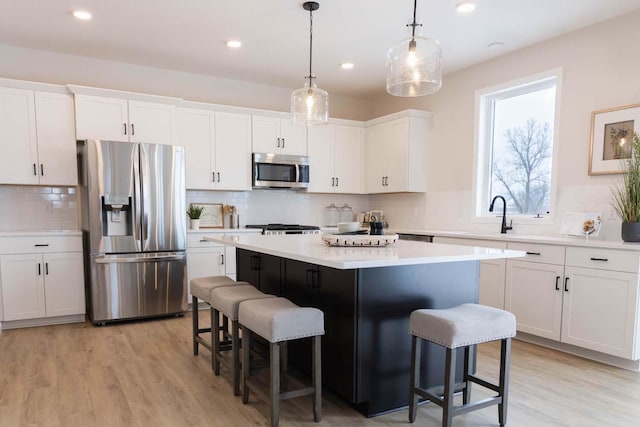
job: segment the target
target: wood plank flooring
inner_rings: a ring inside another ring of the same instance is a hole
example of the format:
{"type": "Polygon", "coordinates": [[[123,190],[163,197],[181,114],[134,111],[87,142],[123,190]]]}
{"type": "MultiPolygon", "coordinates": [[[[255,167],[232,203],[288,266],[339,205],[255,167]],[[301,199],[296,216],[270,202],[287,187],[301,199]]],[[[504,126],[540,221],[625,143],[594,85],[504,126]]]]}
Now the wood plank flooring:
{"type": "MultiPolygon", "coordinates": [[[[204,349],[199,356],[192,356],[191,331],[191,313],[183,317],[96,327],[89,323],[43,327],[4,331],[0,335],[0,427],[27,427],[38,426],[67,427],[258,426],[267,425],[268,407],[253,396],[248,406],[232,395],[230,380],[223,367],[222,377],[215,377],[210,368],[210,353],[204,349]]],[[[514,340],[512,351],[511,380],[508,425],[524,427],[553,426],[588,426],[625,427],[640,426],[640,374],[604,365],[514,340]]],[[[310,396],[282,402],[281,426],[391,426],[408,425],[407,411],[403,410],[367,420],[339,399],[326,392],[323,396],[323,422],[313,423],[310,396]]],[[[497,408],[493,407],[455,418],[454,426],[497,426],[497,408]]],[[[498,346],[489,343],[479,349],[479,374],[492,378],[497,377],[498,346]]],[[[415,426],[440,426],[441,410],[434,405],[421,405],[415,426]]],[[[474,388],[474,399],[487,395],[480,387],[474,388]]],[[[202,324],[207,322],[208,312],[200,311],[202,324]]]]}

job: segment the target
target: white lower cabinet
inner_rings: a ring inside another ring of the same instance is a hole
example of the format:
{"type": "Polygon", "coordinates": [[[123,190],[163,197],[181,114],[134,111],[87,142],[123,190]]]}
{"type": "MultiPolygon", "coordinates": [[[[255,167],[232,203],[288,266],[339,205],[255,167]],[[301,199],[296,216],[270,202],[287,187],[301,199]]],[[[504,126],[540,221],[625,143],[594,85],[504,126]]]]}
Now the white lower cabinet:
{"type": "Polygon", "coordinates": [[[28,237],[0,238],[0,283],[2,298],[2,320],[6,322],[33,319],[77,315],[83,315],[85,311],[83,260],[81,236],[64,238],[28,237]],[[60,249],[64,252],[54,252],[60,249]],[[14,251],[23,253],[10,253],[14,251]]]}
{"type": "MultiPolygon", "coordinates": [[[[493,260],[485,260],[480,262],[479,304],[504,309],[505,299],[505,279],[506,259],[495,259],[493,260]]],[[[433,240],[434,243],[450,244],[468,246],[485,247],[501,249],[506,249],[506,243],[488,240],[466,239],[436,236],[433,240]]]]}

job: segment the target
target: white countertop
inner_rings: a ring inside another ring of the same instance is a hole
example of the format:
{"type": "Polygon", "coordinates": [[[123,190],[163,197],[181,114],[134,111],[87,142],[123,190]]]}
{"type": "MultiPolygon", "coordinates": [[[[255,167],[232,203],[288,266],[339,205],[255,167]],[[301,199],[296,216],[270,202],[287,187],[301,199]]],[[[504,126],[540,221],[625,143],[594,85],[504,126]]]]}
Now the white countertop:
{"type": "Polygon", "coordinates": [[[4,232],[0,232],[0,237],[23,237],[46,236],[81,236],[83,231],[75,230],[58,230],[56,231],[18,231],[4,232]]]}
{"type": "Polygon", "coordinates": [[[246,233],[253,234],[261,234],[263,229],[247,228],[202,228],[197,230],[190,230],[192,229],[187,230],[187,234],[242,234],[246,233]]]}
{"type": "Polygon", "coordinates": [[[329,247],[321,239],[321,235],[241,235],[237,236],[204,237],[206,240],[257,252],[338,269],[350,269],[451,262],[520,257],[525,256],[525,252],[519,251],[440,244],[426,244],[422,242],[403,241],[399,240],[395,244],[385,247],[329,247]]]}
{"type": "Polygon", "coordinates": [[[590,237],[588,241],[583,237],[555,235],[557,236],[537,235],[527,235],[491,233],[483,233],[467,231],[462,231],[403,229],[395,229],[391,232],[402,234],[409,234],[470,239],[488,240],[499,241],[550,244],[569,246],[603,248],[640,251],[640,243],[628,243],[621,240],[600,240],[596,237],[590,237]]]}

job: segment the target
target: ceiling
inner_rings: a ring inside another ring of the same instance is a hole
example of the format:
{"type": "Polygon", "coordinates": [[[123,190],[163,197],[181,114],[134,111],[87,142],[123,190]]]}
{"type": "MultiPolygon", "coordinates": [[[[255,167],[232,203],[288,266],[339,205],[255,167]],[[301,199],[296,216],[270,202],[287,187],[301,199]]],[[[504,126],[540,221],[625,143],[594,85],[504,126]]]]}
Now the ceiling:
{"type": "MultiPolygon", "coordinates": [[[[309,14],[301,8],[301,0],[0,0],[0,44],[55,51],[110,60],[293,88],[302,86],[308,68],[309,14]],[[78,8],[93,13],[93,20],[85,22],[76,20],[70,13],[78,8]],[[232,51],[224,43],[230,39],[241,39],[244,47],[232,51]]],[[[444,73],[449,73],[506,53],[639,9],[640,0],[476,0],[477,10],[468,14],[460,14],[454,9],[458,0],[418,0],[417,19],[423,23],[423,35],[439,39],[443,50],[444,73]],[[486,46],[493,42],[504,42],[503,48],[491,49],[486,46]]],[[[314,13],[314,70],[318,86],[333,93],[365,98],[383,94],[385,90],[385,61],[387,48],[407,35],[405,27],[412,15],[413,0],[318,0],[321,8],[314,13]],[[340,69],[339,64],[353,61],[355,68],[348,71],[340,69]]]]}

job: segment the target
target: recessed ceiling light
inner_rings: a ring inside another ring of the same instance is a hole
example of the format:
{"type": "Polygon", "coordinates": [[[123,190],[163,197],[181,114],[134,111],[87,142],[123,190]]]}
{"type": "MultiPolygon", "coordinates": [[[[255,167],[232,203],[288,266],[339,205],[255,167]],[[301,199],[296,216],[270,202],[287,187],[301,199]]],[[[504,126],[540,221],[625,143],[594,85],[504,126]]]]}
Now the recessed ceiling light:
{"type": "Polygon", "coordinates": [[[503,47],[504,45],[504,43],[499,41],[495,42],[492,42],[487,45],[487,48],[494,50],[497,50],[503,47]]]}
{"type": "Polygon", "coordinates": [[[226,45],[231,48],[238,48],[242,46],[242,42],[238,40],[231,40],[227,41],[226,45]]]}
{"type": "Polygon", "coordinates": [[[75,10],[77,11],[73,11],[73,16],[78,19],[83,20],[89,20],[92,18],[92,14],[90,12],[82,10],[75,10]]]}
{"type": "Polygon", "coordinates": [[[456,4],[456,10],[461,13],[466,13],[471,12],[476,9],[476,5],[474,1],[462,1],[456,4]]]}
{"type": "Polygon", "coordinates": [[[352,63],[350,63],[346,62],[348,63],[343,63],[340,65],[342,69],[349,70],[354,68],[354,64],[352,63]]]}

